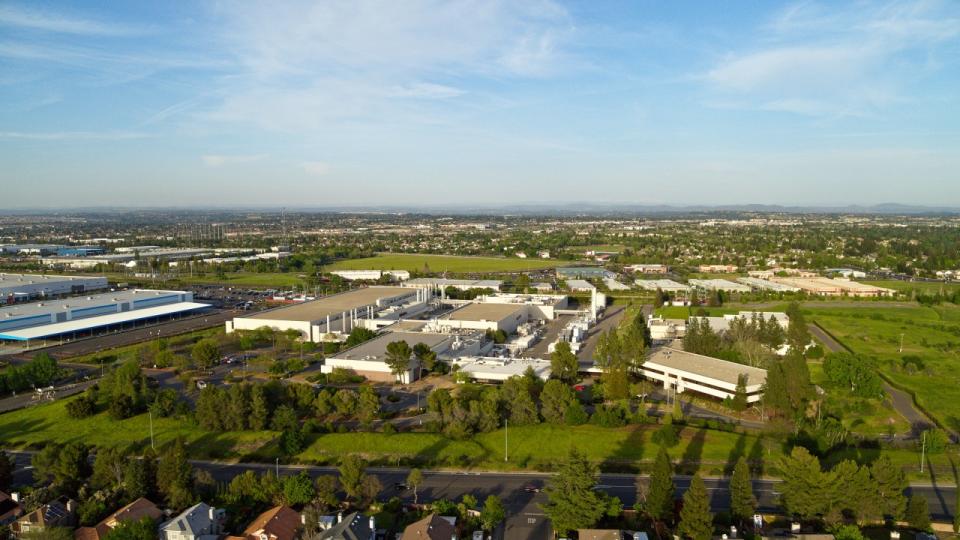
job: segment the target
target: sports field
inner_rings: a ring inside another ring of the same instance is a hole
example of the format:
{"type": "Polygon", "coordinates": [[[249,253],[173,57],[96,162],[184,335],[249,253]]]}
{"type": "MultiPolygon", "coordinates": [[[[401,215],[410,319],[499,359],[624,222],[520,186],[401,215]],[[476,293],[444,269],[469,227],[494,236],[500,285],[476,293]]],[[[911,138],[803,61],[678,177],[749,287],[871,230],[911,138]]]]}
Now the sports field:
{"type": "Polygon", "coordinates": [[[512,272],[550,268],[561,266],[564,262],[555,260],[488,257],[456,256],[420,254],[389,253],[367,258],[343,260],[325,267],[324,271],[339,270],[363,270],[367,269],[390,270],[403,270],[420,272],[481,273],[512,272]]]}

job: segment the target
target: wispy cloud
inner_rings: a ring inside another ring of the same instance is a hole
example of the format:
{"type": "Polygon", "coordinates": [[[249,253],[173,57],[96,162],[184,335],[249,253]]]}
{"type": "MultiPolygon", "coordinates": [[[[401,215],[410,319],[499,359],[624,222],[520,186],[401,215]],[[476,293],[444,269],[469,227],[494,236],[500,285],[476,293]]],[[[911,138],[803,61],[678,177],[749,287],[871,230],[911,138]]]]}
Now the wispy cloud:
{"type": "Polygon", "coordinates": [[[236,154],[232,155],[216,154],[201,155],[202,162],[209,167],[219,167],[253,162],[258,161],[266,157],[266,154],[236,154]]]}
{"type": "Polygon", "coordinates": [[[320,161],[308,161],[301,164],[301,168],[308,174],[315,176],[323,176],[328,174],[331,169],[328,163],[320,161]]]}
{"type": "Polygon", "coordinates": [[[7,131],[5,132],[0,132],[0,139],[21,140],[52,141],[72,141],[95,140],[122,140],[141,139],[150,137],[152,135],[146,133],[115,131],[102,132],[82,131],[40,132],[27,132],[7,131]]]}
{"type": "Polygon", "coordinates": [[[0,6],[0,25],[46,32],[93,36],[112,37],[120,37],[140,35],[149,32],[147,28],[66,15],[10,3],[0,6]]]}
{"type": "Polygon", "coordinates": [[[864,114],[898,101],[898,90],[924,66],[908,57],[912,54],[935,55],[935,47],[960,36],[960,19],[950,4],[901,2],[879,5],[857,4],[844,10],[832,5],[829,9],[812,2],[803,2],[790,6],[774,16],[762,31],[752,51],[729,54],[705,74],[703,79],[728,99],[741,97],[744,108],[797,113],[810,116],[864,114]]]}

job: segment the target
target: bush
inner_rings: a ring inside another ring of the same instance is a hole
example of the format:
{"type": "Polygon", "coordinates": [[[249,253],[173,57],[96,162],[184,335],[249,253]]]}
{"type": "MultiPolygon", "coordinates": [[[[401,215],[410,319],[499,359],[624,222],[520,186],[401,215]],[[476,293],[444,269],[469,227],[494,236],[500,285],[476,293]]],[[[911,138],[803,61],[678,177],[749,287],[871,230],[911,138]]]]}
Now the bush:
{"type": "Polygon", "coordinates": [[[66,408],[66,412],[70,418],[79,419],[89,417],[96,413],[96,404],[94,400],[85,395],[82,395],[67,403],[66,408]]]}

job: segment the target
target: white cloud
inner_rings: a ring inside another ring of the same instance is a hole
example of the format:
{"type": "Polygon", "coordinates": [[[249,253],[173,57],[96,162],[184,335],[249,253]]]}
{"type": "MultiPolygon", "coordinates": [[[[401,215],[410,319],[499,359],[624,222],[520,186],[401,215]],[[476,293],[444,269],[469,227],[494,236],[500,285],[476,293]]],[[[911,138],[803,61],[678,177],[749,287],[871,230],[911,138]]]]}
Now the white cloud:
{"type": "Polygon", "coordinates": [[[712,90],[727,98],[718,101],[740,98],[743,107],[816,116],[868,114],[899,100],[898,93],[925,67],[907,56],[918,53],[934,57],[939,46],[960,36],[960,19],[950,4],[901,2],[879,5],[859,4],[847,10],[820,7],[817,3],[805,2],[790,6],[775,16],[756,40],[755,50],[727,55],[702,77],[712,90]]]}
{"type": "Polygon", "coordinates": [[[263,154],[247,155],[233,155],[211,154],[201,156],[201,159],[206,166],[211,167],[217,167],[254,162],[262,159],[267,156],[263,154]]]}
{"type": "Polygon", "coordinates": [[[46,32],[96,36],[133,36],[145,33],[147,29],[121,24],[103,22],[85,18],[73,17],[49,11],[43,11],[13,4],[0,5],[0,25],[16,27],[46,32]]]}
{"type": "Polygon", "coordinates": [[[395,87],[391,90],[390,95],[394,97],[409,98],[436,99],[444,99],[456,97],[463,95],[465,91],[461,89],[444,85],[421,82],[395,87]]]}
{"type": "Polygon", "coordinates": [[[330,171],[330,167],[328,163],[320,161],[308,161],[301,163],[302,169],[308,174],[315,176],[322,176],[327,175],[330,171]]]}

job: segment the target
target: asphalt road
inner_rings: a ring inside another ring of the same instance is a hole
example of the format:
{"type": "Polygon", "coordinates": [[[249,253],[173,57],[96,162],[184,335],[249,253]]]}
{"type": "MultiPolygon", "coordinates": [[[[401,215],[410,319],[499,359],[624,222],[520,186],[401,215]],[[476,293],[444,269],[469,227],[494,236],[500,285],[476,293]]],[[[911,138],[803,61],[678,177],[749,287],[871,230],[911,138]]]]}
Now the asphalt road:
{"type": "Polygon", "coordinates": [[[607,308],[595,326],[589,330],[587,339],[578,353],[578,359],[581,363],[588,362],[593,363],[593,355],[597,345],[599,337],[602,333],[619,325],[625,314],[625,306],[612,306],[607,308]]]}

